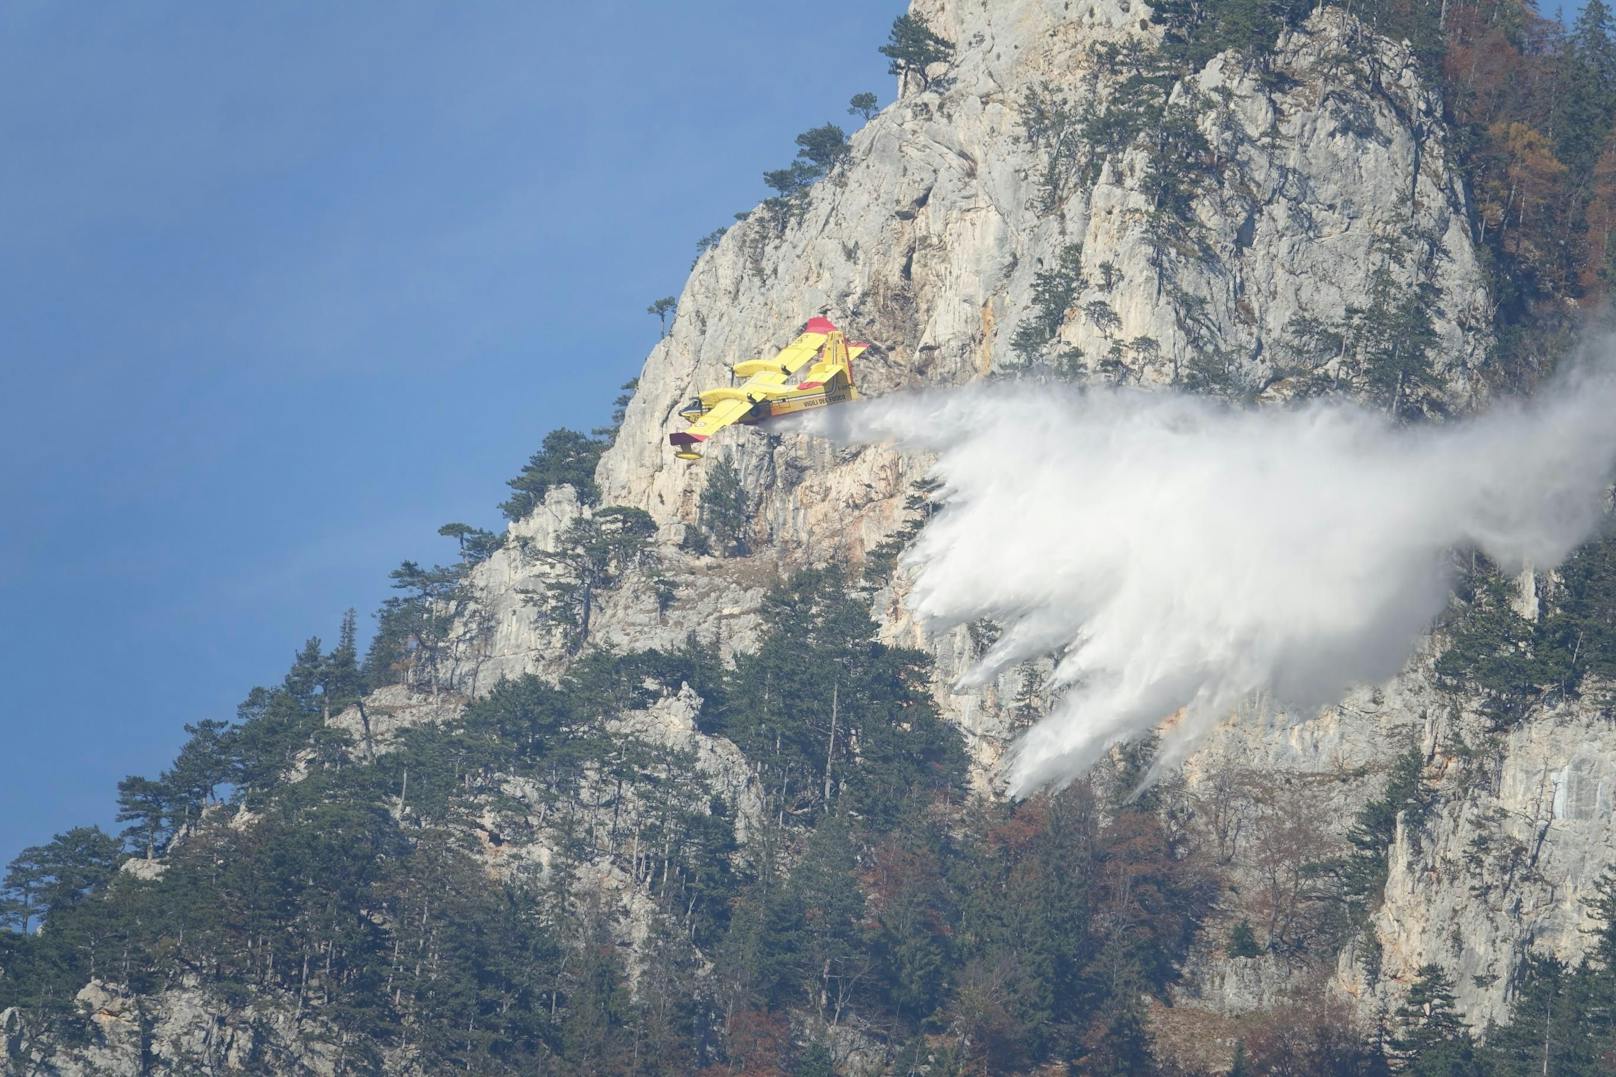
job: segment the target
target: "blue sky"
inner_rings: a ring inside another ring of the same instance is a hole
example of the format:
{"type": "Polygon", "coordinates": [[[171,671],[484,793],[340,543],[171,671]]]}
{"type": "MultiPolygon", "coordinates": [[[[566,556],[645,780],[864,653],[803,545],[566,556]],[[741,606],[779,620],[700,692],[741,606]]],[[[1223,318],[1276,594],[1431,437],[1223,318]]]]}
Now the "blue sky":
{"type": "Polygon", "coordinates": [[[452,556],[436,526],[455,519],[493,527],[510,478],[551,427],[603,422],[618,385],[636,373],[658,330],[644,306],[681,288],[698,238],[764,196],[760,173],[790,161],[794,133],[831,120],[853,128],[845,103],[858,90],[893,96],[878,47],[903,2],[830,0],[807,7],[726,0],[611,2],[85,4],[8,0],[0,13],[0,443],[0,861],[72,824],[110,822],[119,777],[162,770],[183,738],[182,723],[230,715],[252,684],[277,681],[307,635],[333,639],[344,608],[357,607],[366,626],[398,561],[452,556]]]}

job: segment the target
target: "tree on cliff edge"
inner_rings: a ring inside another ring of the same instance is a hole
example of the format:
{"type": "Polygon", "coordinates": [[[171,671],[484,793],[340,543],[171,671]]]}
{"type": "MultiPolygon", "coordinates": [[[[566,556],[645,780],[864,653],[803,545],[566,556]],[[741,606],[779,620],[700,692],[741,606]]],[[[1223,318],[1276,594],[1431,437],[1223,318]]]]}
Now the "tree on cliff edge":
{"type": "Polygon", "coordinates": [[[880,48],[880,53],[890,59],[889,73],[906,81],[911,72],[920,78],[923,88],[931,85],[925,69],[931,64],[950,61],[954,54],[954,44],[933,31],[924,16],[916,14],[905,14],[895,19],[891,29],[888,43],[880,48]]]}
{"type": "Polygon", "coordinates": [[[499,507],[506,518],[513,521],[524,518],[538,506],[551,487],[564,484],[574,486],[581,504],[593,505],[599,497],[593,474],[606,444],[576,431],[560,428],[546,435],[539,451],[534,454],[518,476],[507,481],[514,494],[499,507]]]}

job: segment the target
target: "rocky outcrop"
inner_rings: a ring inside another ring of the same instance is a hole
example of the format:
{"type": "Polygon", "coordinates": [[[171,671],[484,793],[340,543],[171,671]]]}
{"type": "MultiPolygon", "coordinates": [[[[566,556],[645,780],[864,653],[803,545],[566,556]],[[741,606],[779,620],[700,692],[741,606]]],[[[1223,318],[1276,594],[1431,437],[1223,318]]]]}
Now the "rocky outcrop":
{"type": "MultiPolygon", "coordinates": [[[[1143,148],[1072,158],[1056,198],[1049,191],[1051,148],[1027,134],[1027,91],[1104,113],[1126,72],[1101,56],[1105,44],[1155,44],[1147,8],[1126,3],[981,5],[917,4],[959,47],[959,59],[928,88],[914,87],[853,137],[850,159],[791,212],[757,209],[695,264],[669,335],[650,353],[620,433],[598,470],[603,502],[645,508],[661,526],[660,564],[608,597],[597,618],[596,639],[604,646],[668,646],[695,632],[732,650],[752,643],[752,613],[768,584],[793,565],[864,556],[902,521],[905,499],[926,465],[878,446],[841,451],[804,434],[751,428],[727,431],[713,452],[734,462],[758,504],[750,559],[693,558],[676,551],[675,540],[694,523],[711,460],[694,465],[673,459],[665,441],[679,405],[701,386],[725,380],[729,363],[782,345],[809,314],[824,312],[877,345],[857,366],[866,393],[982,379],[1020,367],[1011,340],[1034,308],[1034,279],[1078,245],[1083,282],[1049,348],[1081,351],[1091,369],[1120,345],[1128,379],[1163,382],[1187,356],[1214,349],[1250,384],[1262,384],[1298,317],[1331,320],[1365,296],[1387,237],[1413,232],[1425,238],[1438,291],[1436,325],[1453,402],[1468,397],[1470,367],[1485,346],[1486,290],[1466,231],[1463,193],[1444,142],[1438,101],[1418,83],[1408,49],[1364,38],[1362,28],[1339,10],[1323,10],[1280,42],[1271,79],[1226,54],[1172,91],[1212,148],[1212,159],[1173,165],[1203,171],[1185,223],[1193,250],[1162,252],[1158,217],[1142,192],[1150,162],[1143,148]],[[679,585],[671,607],[656,603],[655,575],[679,585]]],[[[466,687],[522,672],[554,670],[559,648],[527,599],[545,572],[525,551],[549,543],[580,511],[564,489],[511,531],[513,542],[476,574],[490,634],[466,687]]],[[[943,705],[980,743],[979,759],[990,764],[1011,729],[1000,704],[1011,686],[955,696],[944,685],[971,663],[969,640],[931,641],[944,669],[943,705]]],[[[901,603],[901,582],[885,618],[892,638],[920,639],[901,603]]]]}
{"type": "MultiPolygon", "coordinates": [[[[792,429],[732,429],[694,466],[674,459],[665,443],[680,404],[739,360],[779,348],[809,316],[823,313],[876,346],[858,362],[859,387],[871,394],[1013,374],[1035,359],[1064,364],[1064,373],[1150,384],[1173,382],[1196,357],[1264,396],[1284,396],[1278,361],[1301,319],[1336,320],[1371,293],[1388,241],[1411,236],[1434,289],[1431,312],[1447,406],[1462,408],[1474,399],[1473,370],[1487,346],[1488,299],[1436,97],[1420,83],[1408,48],[1371,38],[1343,11],[1322,10],[1280,40],[1266,72],[1228,53],[1170,89],[1165,108],[1194,128],[1197,157],[1170,162],[1185,177],[1179,205],[1163,209],[1151,147],[1136,137],[1108,151],[1028,129],[1034,105],[1101,120],[1125,103],[1130,70],[1159,43],[1146,6],[1129,0],[919,0],[915,5],[959,51],[853,136],[849,159],[792,205],[757,208],[695,263],[670,331],[649,355],[620,431],[596,472],[602,505],[643,508],[658,525],[652,549],[593,608],[590,643],[615,650],[679,647],[692,633],[730,655],[756,645],[763,595],[792,568],[834,560],[859,562],[907,521],[906,500],[928,464],[880,446],[841,450],[792,429]],[[756,504],[748,557],[697,556],[682,546],[716,457],[732,461],[756,504]],[[1066,272],[1074,292],[1034,357],[1015,340],[1038,309],[1038,279],[1066,272]]],[[[1528,948],[1580,955],[1581,894],[1616,855],[1609,800],[1616,775],[1616,736],[1593,706],[1567,707],[1500,735],[1434,685],[1427,652],[1390,684],[1365,687],[1321,715],[1288,715],[1257,707],[1228,719],[1184,765],[1175,795],[1208,817],[1229,776],[1299,792],[1319,826],[1303,838],[1337,849],[1353,813],[1382,788],[1389,759],[1412,737],[1423,747],[1442,806],[1419,833],[1401,832],[1374,927],[1382,951],[1375,981],[1350,943],[1334,970],[1225,955],[1221,921],[1258,884],[1234,830],[1226,841],[1232,895],[1188,969],[1180,1003],[1213,1023],[1277,1003],[1324,978],[1368,1012],[1388,1004],[1421,964],[1434,960],[1454,972],[1461,1004],[1477,1023],[1505,1012],[1510,971],[1528,948]]],[[[429,690],[387,689],[333,719],[368,752],[384,752],[400,728],[449,718],[504,677],[561,675],[572,657],[535,602],[558,571],[545,557],[591,509],[563,486],[508,531],[506,545],[471,572],[471,595],[445,645],[439,684],[429,690]]],[[[1019,722],[1010,676],[976,691],[954,688],[981,650],[968,628],[931,638],[908,610],[903,576],[875,596],[884,638],[931,649],[942,711],[966,734],[983,790],[1019,722]]],[[[103,1043],[76,1072],[127,1072],[151,1042],[231,1063],[269,1048],[239,1011],[224,1019],[184,991],[165,993],[146,1040],[111,987],[91,987],[103,1043]]],[[[697,728],[701,701],[687,690],[620,719],[612,732],[688,757],[703,794],[720,798],[742,838],[762,807],[736,746],[697,728]]],[[[538,786],[513,777],[477,823],[490,871],[544,875],[555,847],[551,808],[538,786]]],[[[620,902],[630,943],[651,915],[638,854],[588,863],[580,871],[620,902]]],[[[632,792],[597,819],[584,792],[580,825],[619,825],[636,810],[632,792]]]]}
{"type": "Polygon", "coordinates": [[[1443,966],[1455,980],[1456,996],[1476,1025],[1505,1018],[1511,974],[1527,951],[1551,954],[1573,964],[1586,952],[1592,922],[1585,904],[1598,877],[1616,863],[1616,832],[1611,801],[1616,789],[1616,729],[1608,703],[1591,694],[1575,704],[1563,704],[1502,734],[1490,733],[1485,719],[1458,710],[1445,715],[1430,729],[1431,770],[1444,796],[1437,816],[1417,835],[1401,827],[1391,855],[1385,903],[1375,921],[1389,980],[1382,997],[1426,962],[1443,966]]]}
{"type": "MultiPolygon", "coordinates": [[[[1017,366],[1011,338],[1034,306],[1033,279],[1078,243],[1085,286],[1058,330],[1057,346],[1080,349],[1093,365],[1117,344],[1148,340],[1123,357],[1138,380],[1164,380],[1189,353],[1211,347],[1229,353],[1259,381],[1267,359],[1299,314],[1331,319],[1368,293],[1377,242],[1415,231],[1431,243],[1440,297],[1438,327],[1455,395],[1466,393],[1465,368],[1483,347],[1487,295],[1466,230],[1463,194],[1443,143],[1439,102],[1416,81],[1409,52],[1386,43],[1364,46],[1358,25],[1338,11],[1323,11],[1281,42],[1275,66],[1295,82],[1276,92],[1230,54],[1173,90],[1213,149],[1214,160],[1174,162],[1185,171],[1204,169],[1192,205],[1193,250],[1160,252],[1158,212],[1141,192],[1147,161],[1143,148],[1071,163],[1052,204],[1047,182],[1052,150],[1026,133],[1025,93],[1033,87],[1076,108],[1105,109],[1121,75],[1099,59],[1098,43],[1123,38],[1152,39],[1143,6],[1094,4],[1075,19],[1057,4],[931,4],[933,21],[961,43],[960,60],[934,87],[909,93],[853,137],[851,162],[813,190],[793,219],[757,210],[696,263],[670,333],[649,357],[622,430],[598,473],[606,502],[639,506],[663,522],[691,522],[707,467],[674,460],[665,444],[676,406],[701,386],[725,379],[729,362],[781,345],[808,315],[822,311],[879,346],[858,364],[859,384],[871,393],[929,383],[960,383],[1017,366]]],[[[729,453],[761,498],[757,539],[796,557],[865,549],[894,516],[890,504],[916,470],[876,448],[838,454],[802,435],[744,431],[730,437],[729,453]]]]}
{"type": "MultiPolygon", "coordinates": [[[[1326,8],[1280,39],[1269,73],[1227,53],[1172,88],[1166,110],[1194,125],[1204,157],[1170,162],[1186,176],[1187,203],[1168,221],[1150,187],[1151,149],[1141,141],[1069,155],[1027,126],[1035,104],[1100,117],[1121,103],[1129,68],[1116,51],[1158,45],[1146,7],[1119,0],[1074,5],[1044,0],[1007,5],[931,0],[915,4],[958,48],[957,62],[907,86],[900,99],[853,136],[849,160],[793,207],[759,207],[696,262],[669,333],[650,354],[617,439],[597,469],[603,504],[644,508],[660,526],[655,557],[600,603],[592,639],[611,648],[678,646],[692,631],[732,652],[755,642],[756,610],[769,584],[797,565],[863,557],[905,521],[905,499],[927,465],[882,447],[839,449],[790,429],[727,431],[709,455],[729,458],[757,503],[749,558],[697,557],[679,550],[712,464],[675,461],[665,443],[679,404],[741,359],[781,346],[807,317],[822,312],[876,345],[858,364],[859,386],[870,394],[1012,374],[1028,360],[1012,343],[1035,310],[1037,277],[1064,268],[1077,283],[1044,350],[1079,360],[1087,375],[1159,384],[1181,378],[1190,358],[1214,356],[1237,381],[1269,396],[1287,391],[1275,372],[1300,320],[1332,321],[1367,300],[1389,243],[1410,236],[1435,291],[1432,313],[1448,407],[1474,402],[1473,370],[1487,346],[1488,298],[1436,96],[1420,83],[1408,48],[1371,38],[1344,12],[1326,8]],[[657,595],[656,580],[674,581],[672,600],[657,595]]],[[[1374,922],[1383,944],[1382,978],[1371,986],[1349,952],[1335,981],[1370,1010],[1430,959],[1454,970],[1465,1009],[1478,1021],[1502,1013],[1512,964],[1532,945],[1578,954],[1578,890],[1611,859],[1609,812],[1599,810],[1606,752],[1588,714],[1554,716],[1508,737],[1491,784],[1477,784],[1447,756],[1475,725],[1431,683],[1427,654],[1392,684],[1368,688],[1317,717],[1254,712],[1233,717],[1183,769],[1189,796],[1231,759],[1277,783],[1299,781],[1320,789],[1335,839],[1382,782],[1386,762],[1410,734],[1424,742],[1446,805],[1419,841],[1395,848],[1386,902],[1374,922]],[[1488,840],[1529,849],[1526,868],[1497,852],[1475,859],[1488,840]],[[1487,920],[1455,947],[1451,926],[1461,909],[1487,920]],[[1569,722],[1593,739],[1570,756],[1555,724],[1569,722]],[[1554,787],[1569,814],[1553,816],[1554,787]]],[[[475,695],[504,675],[558,672],[566,658],[530,600],[552,570],[532,551],[548,549],[585,509],[563,488],[511,530],[508,545],[474,573],[478,600],[456,686],[475,695]]],[[[1016,727],[1008,680],[965,693],[951,687],[977,656],[966,629],[929,639],[905,608],[902,578],[877,598],[886,637],[929,647],[939,662],[938,700],[969,739],[983,787],[1016,727]]],[[[1187,994],[1228,1012],[1282,995],[1296,970],[1229,964],[1208,952],[1187,994]]]]}
{"type": "MultiPolygon", "coordinates": [[[[1285,809],[1317,812],[1316,855],[1342,851],[1340,838],[1356,810],[1383,790],[1390,760],[1413,743],[1426,759],[1425,777],[1438,797],[1436,811],[1416,829],[1401,821],[1391,850],[1384,902],[1373,916],[1374,976],[1364,937],[1345,947],[1332,977],[1332,989],[1353,1000],[1365,1015],[1393,1010],[1423,964],[1436,963],[1453,977],[1457,1001],[1475,1027],[1507,1017],[1513,973],[1527,952],[1550,953],[1574,964],[1586,951],[1590,918],[1584,904],[1596,879],[1616,861],[1616,833],[1610,801],[1616,781],[1616,737],[1607,695],[1596,691],[1501,733],[1459,697],[1435,688],[1429,650],[1416,657],[1402,675],[1386,685],[1360,689],[1339,706],[1312,717],[1255,712],[1234,716],[1213,733],[1182,770],[1188,795],[1208,812],[1231,773],[1257,783],[1285,809]]],[[[1310,970],[1281,962],[1227,959],[1221,952],[1222,936],[1213,932],[1180,997],[1183,1004],[1235,1016],[1317,983],[1310,970]]],[[[1248,855],[1254,831],[1232,836],[1228,874],[1237,892],[1226,911],[1230,917],[1261,883],[1248,855]]]]}
{"type": "Polygon", "coordinates": [[[122,986],[96,979],[79,991],[74,1004],[88,1020],[88,1042],[66,1048],[29,1040],[15,1009],[0,1015],[0,1033],[5,1034],[7,1073],[47,1073],[64,1077],[120,1077],[154,1073],[226,1073],[291,1072],[326,1075],[341,1070],[341,1047],[294,1023],[290,1003],[284,1010],[263,999],[241,1009],[194,987],[180,986],[154,995],[137,995],[122,986]]]}

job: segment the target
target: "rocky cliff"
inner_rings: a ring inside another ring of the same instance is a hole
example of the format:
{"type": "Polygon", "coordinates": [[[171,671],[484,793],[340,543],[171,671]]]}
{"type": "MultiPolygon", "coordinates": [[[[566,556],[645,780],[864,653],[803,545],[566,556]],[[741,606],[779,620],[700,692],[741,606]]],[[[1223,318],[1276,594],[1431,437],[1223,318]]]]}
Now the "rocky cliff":
{"type": "MultiPolygon", "coordinates": [[[[1152,201],[1150,147],[1055,149],[1050,132],[1028,131],[1034,107],[1103,116],[1128,89],[1130,48],[1158,45],[1147,8],[1123,3],[916,4],[960,52],[926,87],[911,79],[900,99],[853,136],[850,159],[788,215],[756,210],[695,264],[669,334],[648,357],[622,430],[598,469],[603,503],[643,507],[660,524],[664,572],[681,580],[681,598],[659,615],[647,578],[628,582],[601,611],[601,640],[669,645],[694,632],[745,649],[766,583],[790,566],[862,557],[902,522],[905,498],[928,464],[879,447],[839,450],[804,434],[735,430],[699,465],[674,460],[665,445],[678,406],[700,387],[724,381],[730,362],[780,346],[808,315],[824,313],[877,345],[858,367],[867,394],[1021,373],[1029,361],[1014,345],[1018,329],[1038,313],[1038,276],[1075,257],[1079,283],[1045,350],[1080,357],[1081,377],[1159,384],[1177,380],[1199,358],[1265,398],[1285,396],[1284,357],[1300,321],[1330,321],[1369,301],[1388,241],[1414,235],[1431,284],[1444,407],[1461,410],[1479,401],[1475,372],[1489,349],[1490,302],[1437,98],[1419,79],[1408,47],[1374,39],[1346,13],[1326,8],[1280,39],[1269,72],[1227,52],[1166,93],[1204,138],[1204,159],[1174,164],[1197,173],[1181,215],[1167,222],[1152,201]],[[717,456],[733,461],[758,503],[750,558],[692,558],[676,550],[717,456]]],[[[1612,764],[1600,713],[1568,707],[1500,738],[1431,681],[1428,659],[1419,659],[1397,683],[1368,689],[1324,715],[1236,715],[1184,770],[1189,788],[1234,761],[1270,786],[1325,782],[1335,834],[1374,790],[1403,739],[1417,737],[1445,803],[1426,838],[1397,846],[1378,928],[1384,973],[1370,987],[1349,952],[1335,982],[1370,1011],[1391,1004],[1418,967],[1432,960],[1454,970],[1464,1011],[1477,1023],[1503,1017],[1511,968],[1530,947],[1579,956],[1585,888],[1614,857],[1603,775],[1612,764]],[[1529,854],[1511,868],[1465,859],[1479,832],[1529,854]]],[[[1007,683],[964,694],[951,687],[975,655],[966,631],[926,640],[903,607],[901,578],[879,610],[889,637],[926,644],[939,659],[938,699],[970,738],[984,787],[1011,732],[1007,683]]],[[[481,677],[549,667],[555,646],[513,597],[524,587],[523,553],[500,552],[478,577],[496,624],[481,677]]],[[[1255,1003],[1215,959],[1184,1001],[1234,1013],[1255,1003]]],[[[564,491],[512,531],[542,542],[578,510],[564,491]]]]}
{"type": "MultiPolygon", "coordinates": [[[[875,345],[857,368],[864,394],[1021,375],[1192,387],[1263,402],[1295,395],[1331,358],[1310,352],[1307,327],[1333,325],[1392,289],[1420,290],[1433,341],[1435,385],[1417,407],[1434,416],[1479,404],[1494,312],[1440,100],[1419,78],[1410,47],[1373,37],[1346,12],[1325,7],[1282,35],[1262,64],[1228,51],[1181,78],[1158,67],[1163,35],[1147,7],[1127,0],[918,0],[913,8],[956,45],[955,59],[904,79],[899,98],[854,135],[846,159],[800,196],[757,207],[697,260],[669,332],[648,357],[617,438],[598,465],[599,505],[644,509],[655,523],[654,560],[597,597],[588,640],[607,649],[677,648],[692,634],[730,656],[756,646],[766,592],[793,569],[836,561],[857,565],[911,520],[907,504],[929,463],[879,446],[841,450],[803,433],[747,427],[725,432],[699,464],[674,460],[666,444],[680,404],[739,360],[781,347],[808,317],[822,313],[875,345]],[[691,553],[702,492],[720,458],[736,466],[755,509],[745,557],[691,553]]],[[[1241,1017],[1324,989],[1369,1017],[1395,1006],[1419,967],[1434,962],[1451,972],[1462,1011],[1477,1027],[1508,1013],[1512,972],[1528,951],[1581,956],[1587,888],[1616,858],[1611,821],[1616,734],[1592,697],[1559,705],[1501,732],[1468,695],[1440,686],[1432,666],[1445,641],[1438,633],[1393,683],[1365,687],[1323,714],[1282,714],[1258,706],[1230,717],[1166,784],[1168,808],[1212,836],[1224,885],[1158,1033],[1189,1065],[1223,1065],[1241,1017]],[[1413,743],[1437,803],[1421,828],[1399,827],[1373,924],[1326,958],[1228,957],[1228,931],[1242,918],[1301,938],[1310,906],[1280,899],[1276,819],[1287,822],[1291,869],[1312,851],[1340,850],[1351,817],[1382,790],[1394,757],[1413,743]]],[[[404,729],[443,721],[506,677],[561,675],[571,660],[556,625],[536,616],[534,599],[559,570],[545,555],[594,510],[559,486],[475,570],[448,644],[443,681],[431,695],[389,687],[334,721],[382,753],[404,729]]],[[[954,687],[979,650],[968,629],[928,638],[906,608],[902,573],[873,600],[883,638],[931,651],[941,712],[966,734],[977,790],[995,796],[996,764],[1018,725],[1009,680],[968,692],[954,687]]],[[[258,1021],[232,1021],[205,1031],[185,990],[170,991],[144,1041],[131,1047],[126,998],[97,981],[80,998],[115,1035],[58,1070],[138,1072],[139,1056],[245,1058],[258,1021]]],[[[734,818],[743,843],[762,805],[745,756],[699,724],[703,701],[687,687],[625,717],[616,735],[681,753],[734,818]]],[[[499,874],[544,873],[559,837],[534,789],[511,780],[476,827],[487,863],[499,874]]],[[[628,872],[601,861],[595,881],[628,908],[627,935],[644,927],[639,853],[628,872]]],[[[334,1064],[316,1051],[297,1063],[323,1073],[334,1064]]]]}

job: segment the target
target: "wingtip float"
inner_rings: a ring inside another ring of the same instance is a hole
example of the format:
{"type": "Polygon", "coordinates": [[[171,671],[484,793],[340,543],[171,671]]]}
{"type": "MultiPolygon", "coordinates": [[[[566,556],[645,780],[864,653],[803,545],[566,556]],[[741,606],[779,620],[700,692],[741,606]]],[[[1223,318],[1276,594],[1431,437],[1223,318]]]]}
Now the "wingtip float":
{"type": "Polygon", "coordinates": [[[668,437],[678,459],[700,460],[699,446],[720,429],[736,423],[753,425],[774,417],[858,399],[851,362],[871,346],[861,342],[848,343],[844,333],[825,317],[815,317],[808,322],[803,333],[772,358],[748,360],[733,365],[734,377],[746,379],[731,386],[704,390],[679,413],[692,426],[668,437]]]}

